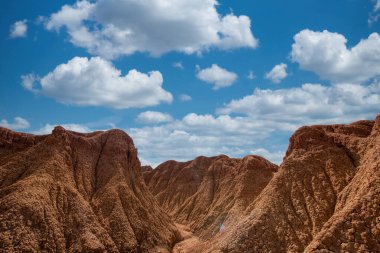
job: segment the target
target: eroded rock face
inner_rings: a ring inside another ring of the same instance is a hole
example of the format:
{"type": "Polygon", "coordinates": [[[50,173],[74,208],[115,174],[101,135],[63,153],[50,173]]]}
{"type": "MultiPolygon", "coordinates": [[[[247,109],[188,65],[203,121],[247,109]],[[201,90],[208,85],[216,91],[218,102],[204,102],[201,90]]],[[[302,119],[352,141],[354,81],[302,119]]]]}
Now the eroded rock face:
{"type": "Polygon", "coordinates": [[[216,250],[223,252],[380,252],[380,116],[374,121],[362,121],[347,125],[318,126],[302,127],[292,136],[286,159],[280,167],[279,171],[255,201],[248,207],[249,215],[237,223],[225,227],[225,232],[215,237],[210,241],[193,247],[192,252],[209,252],[216,250]]]}
{"type": "Polygon", "coordinates": [[[164,209],[168,211],[176,222],[189,225],[197,236],[203,240],[207,240],[219,233],[224,227],[236,222],[241,218],[245,210],[255,199],[270,181],[277,170],[278,166],[271,163],[263,158],[255,156],[248,156],[242,159],[235,159],[224,156],[218,156],[216,157],[199,157],[192,161],[183,163],[171,161],[162,164],[156,169],[149,172],[149,176],[145,177],[147,183],[152,192],[164,209]]]}
{"type": "Polygon", "coordinates": [[[79,134],[57,127],[51,135],[39,136],[16,133],[0,127],[0,252],[170,252],[174,244],[180,239],[178,232],[173,223],[157,204],[143,182],[140,164],[132,139],[122,131],[116,130],[86,134],[79,134]]]}
{"type": "Polygon", "coordinates": [[[151,192],[155,197],[163,208],[170,214],[174,215],[180,207],[188,198],[196,193],[201,184],[208,167],[215,161],[223,158],[226,156],[206,157],[201,156],[191,161],[185,162],[179,162],[171,160],[163,163],[153,170],[143,172],[146,183],[151,192]]]}

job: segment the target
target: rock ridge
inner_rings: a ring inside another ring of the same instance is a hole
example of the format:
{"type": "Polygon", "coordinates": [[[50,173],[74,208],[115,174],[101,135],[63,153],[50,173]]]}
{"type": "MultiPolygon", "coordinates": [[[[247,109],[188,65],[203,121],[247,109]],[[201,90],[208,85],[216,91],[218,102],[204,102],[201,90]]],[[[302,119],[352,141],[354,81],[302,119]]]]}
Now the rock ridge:
{"type": "Polygon", "coordinates": [[[121,130],[100,131],[88,134],[82,134],[68,131],[61,127],[56,127],[51,135],[39,136],[17,133],[4,129],[0,130],[0,249],[7,252],[105,252],[170,252],[172,247],[181,238],[174,224],[158,205],[144,184],[136,149],[131,138],[121,130]],[[8,152],[11,145],[16,146],[17,152],[8,152]]]}

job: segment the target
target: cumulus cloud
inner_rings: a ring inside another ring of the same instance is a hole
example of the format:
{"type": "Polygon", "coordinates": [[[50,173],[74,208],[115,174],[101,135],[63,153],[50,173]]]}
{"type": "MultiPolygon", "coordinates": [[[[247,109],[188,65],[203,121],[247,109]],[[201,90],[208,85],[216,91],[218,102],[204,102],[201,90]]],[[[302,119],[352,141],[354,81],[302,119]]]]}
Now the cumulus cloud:
{"type": "Polygon", "coordinates": [[[271,82],[279,84],[277,83],[279,83],[288,76],[288,74],[286,70],[287,69],[287,65],[283,63],[282,63],[273,67],[273,68],[270,72],[266,73],[265,78],[270,80],[271,82]]]}
{"type": "MultiPolygon", "coordinates": [[[[170,159],[185,161],[200,155],[210,156],[224,154],[234,157],[242,157],[249,154],[261,155],[275,163],[280,163],[287,147],[289,135],[299,127],[304,125],[319,124],[349,123],[361,119],[373,119],[380,109],[380,83],[374,83],[369,85],[337,84],[330,86],[325,86],[318,84],[305,84],[300,87],[268,90],[256,89],[253,94],[230,102],[218,110],[216,115],[191,113],[179,118],[157,124],[131,128],[125,130],[133,139],[135,144],[139,151],[139,157],[146,164],[156,165],[170,159]]],[[[54,126],[48,124],[35,133],[50,133],[54,126]]],[[[76,126],[85,130],[71,129],[80,132],[87,132],[89,124],[76,126]]],[[[142,117],[154,121],[159,112],[152,112],[152,116],[142,117]]],[[[62,126],[70,129],[67,125],[62,126]]]]}
{"type": "Polygon", "coordinates": [[[30,127],[30,123],[25,119],[21,117],[15,117],[13,122],[9,122],[8,120],[4,119],[3,118],[0,122],[0,126],[3,127],[14,130],[20,130],[27,129],[30,127]]]}
{"type": "MultiPolygon", "coordinates": [[[[91,129],[86,126],[79,124],[74,124],[68,123],[70,124],[63,124],[59,125],[68,130],[76,132],[85,133],[91,132],[91,129]]],[[[43,135],[52,133],[52,132],[56,125],[46,124],[41,128],[33,132],[34,134],[43,135]]]]}
{"type": "Polygon", "coordinates": [[[20,20],[22,21],[18,21],[13,24],[12,25],[10,29],[10,37],[13,38],[17,38],[26,37],[27,35],[27,28],[28,30],[27,24],[27,20],[20,20]]]}
{"type": "Polygon", "coordinates": [[[192,97],[186,94],[181,94],[179,97],[180,101],[184,102],[188,102],[192,100],[192,97]]]}
{"type": "MultiPolygon", "coordinates": [[[[219,111],[219,115],[189,113],[182,118],[158,125],[136,128],[124,129],[131,135],[139,152],[139,157],[147,164],[156,165],[166,160],[173,159],[183,161],[192,159],[197,156],[202,155],[212,156],[219,154],[226,154],[232,157],[242,157],[249,154],[260,155],[278,164],[282,161],[287,145],[286,141],[291,133],[297,128],[303,125],[317,124],[347,123],[361,119],[372,119],[377,114],[380,107],[380,84],[375,83],[368,86],[347,84],[345,85],[323,86],[319,84],[306,84],[301,87],[296,88],[273,90],[256,90],[253,95],[232,101],[219,111]],[[277,146],[282,140],[284,144],[277,146]]],[[[53,126],[49,126],[43,133],[51,132],[53,126]]]]}
{"type": "Polygon", "coordinates": [[[105,106],[119,109],[130,108],[139,108],[158,105],[163,102],[167,103],[171,103],[173,99],[172,94],[162,89],[163,78],[160,72],[154,71],[145,74],[133,69],[123,76],[120,70],[116,69],[110,62],[98,57],[94,57],[89,59],[84,57],[75,57],[66,63],[58,66],[51,72],[41,78],[36,78],[35,74],[22,76],[22,85],[27,89],[54,98],[62,103],[86,106],[105,106]],[[34,84],[35,80],[39,85],[34,84]]]}
{"type": "Polygon", "coordinates": [[[256,89],[253,94],[230,102],[216,112],[220,115],[190,113],[179,119],[161,125],[127,129],[128,133],[132,136],[139,151],[140,156],[154,164],[173,159],[184,161],[192,159],[199,155],[211,156],[224,153],[232,157],[240,157],[250,154],[261,155],[274,162],[280,163],[285,152],[289,135],[299,127],[304,125],[321,124],[349,123],[361,119],[374,119],[380,107],[380,82],[369,85],[338,84],[331,86],[325,86],[318,84],[305,84],[300,87],[286,89],[268,90],[256,89]]]}
{"type": "Polygon", "coordinates": [[[136,121],[147,124],[155,124],[160,123],[169,122],[173,120],[172,116],[170,114],[154,111],[147,111],[141,113],[137,116],[136,121]]]}
{"type": "Polygon", "coordinates": [[[139,151],[140,157],[155,164],[171,159],[183,161],[192,159],[197,156],[202,155],[211,156],[219,154],[226,154],[235,157],[241,157],[247,155],[252,148],[258,145],[256,141],[265,139],[274,129],[269,126],[264,126],[260,123],[257,123],[246,118],[235,117],[233,118],[227,115],[216,116],[210,115],[201,115],[192,113],[185,116],[181,119],[158,126],[126,129],[132,137],[139,151]]]}
{"type": "Polygon", "coordinates": [[[302,69],[312,71],[319,75],[323,79],[329,80],[335,83],[361,83],[375,77],[380,76],[380,35],[377,33],[373,33],[366,39],[361,40],[358,44],[351,48],[347,48],[347,40],[343,35],[336,33],[332,33],[328,31],[316,32],[309,30],[303,30],[294,36],[294,43],[292,47],[291,57],[293,61],[298,63],[302,69]]]}
{"type": "Polygon", "coordinates": [[[269,90],[256,89],[253,94],[237,100],[233,100],[217,111],[221,114],[229,114],[233,113],[242,114],[258,119],[269,119],[288,124],[298,126],[304,124],[311,123],[315,124],[320,123],[326,123],[347,122],[352,119],[370,118],[377,114],[380,107],[380,83],[375,83],[368,86],[353,84],[338,84],[331,86],[325,86],[318,84],[305,84],[300,87],[287,89],[269,90]]]}
{"type": "Polygon", "coordinates": [[[212,84],[214,90],[218,90],[218,89],[230,86],[235,82],[238,77],[234,72],[231,72],[225,69],[220,67],[216,64],[212,64],[212,66],[208,68],[204,69],[199,69],[197,74],[197,78],[205,82],[212,84]]]}
{"type": "Polygon", "coordinates": [[[223,16],[217,12],[218,1],[214,0],[170,0],[164,1],[158,0],[146,1],[124,0],[103,0],[91,1],[83,0],[71,5],[64,5],[60,10],[49,17],[45,25],[48,30],[60,30],[63,26],[67,31],[73,44],[86,49],[92,54],[98,55],[109,59],[138,52],[147,52],[155,56],[172,51],[182,52],[188,54],[198,53],[209,50],[210,48],[229,49],[244,47],[255,48],[259,44],[251,31],[251,22],[249,17],[230,14],[223,16]]]}

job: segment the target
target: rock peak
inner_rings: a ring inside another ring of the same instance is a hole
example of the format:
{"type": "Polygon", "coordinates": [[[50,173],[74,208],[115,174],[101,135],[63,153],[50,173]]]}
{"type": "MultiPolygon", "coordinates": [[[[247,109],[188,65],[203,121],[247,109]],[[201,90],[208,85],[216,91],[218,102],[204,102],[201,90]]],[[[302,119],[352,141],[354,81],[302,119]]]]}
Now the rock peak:
{"type": "Polygon", "coordinates": [[[64,127],[60,126],[56,126],[56,128],[55,126],[52,132],[52,134],[54,134],[58,135],[63,133],[67,131],[66,130],[64,127]]]}

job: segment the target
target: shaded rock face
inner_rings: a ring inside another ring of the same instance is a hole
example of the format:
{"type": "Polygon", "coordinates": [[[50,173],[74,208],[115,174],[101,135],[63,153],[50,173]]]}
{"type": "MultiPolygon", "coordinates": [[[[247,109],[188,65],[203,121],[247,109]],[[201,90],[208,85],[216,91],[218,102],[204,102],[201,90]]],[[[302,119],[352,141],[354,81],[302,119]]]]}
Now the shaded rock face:
{"type": "Polygon", "coordinates": [[[263,158],[255,156],[248,156],[242,159],[235,159],[224,156],[219,156],[215,157],[199,157],[194,160],[185,163],[170,161],[163,163],[154,170],[144,173],[145,179],[150,190],[165,210],[170,213],[176,222],[189,225],[198,237],[199,236],[203,241],[209,239],[221,232],[225,226],[234,223],[241,218],[245,210],[255,199],[270,181],[277,170],[278,166],[271,163],[263,158]]]}
{"type": "Polygon", "coordinates": [[[141,166],[141,170],[143,174],[146,172],[152,171],[153,169],[151,166],[147,165],[145,166],[141,166]]]}
{"type": "Polygon", "coordinates": [[[215,161],[223,158],[226,156],[206,157],[201,156],[191,161],[185,162],[179,162],[171,160],[163,163],[153,170],[143,171],[143,175],[146,183],[151,192],[155,197],[163,208],[170,214],[174,215],[180,207],[188,198],[196,193],[202,182],[204,176],[209,166],[215,161]]]}
{"type": "Polygon", "coordinates": [[[0,252],[169,252],[179,238],[179,234],[172,221],[160,208],[144,184],[139,160],[132,139],[122,131],[116,130],[86,134],[79,134],[57,127],[51,135],[39,136],[16,133],[0,127],[0,252]]]}
{"type": "Polygon", "coordinates": [[[191,252],[210,252],[214,250],[224,252],[380,252],[380,119],[379,115],[375,121],[362,121],[347,125],[318,126],[302,127],[292,136],[287,155],[278,172],[267,186],[248,208],[248,215],[237,223],[225,226],[225,231],[206,243],[195,245],[191,252]]]}

